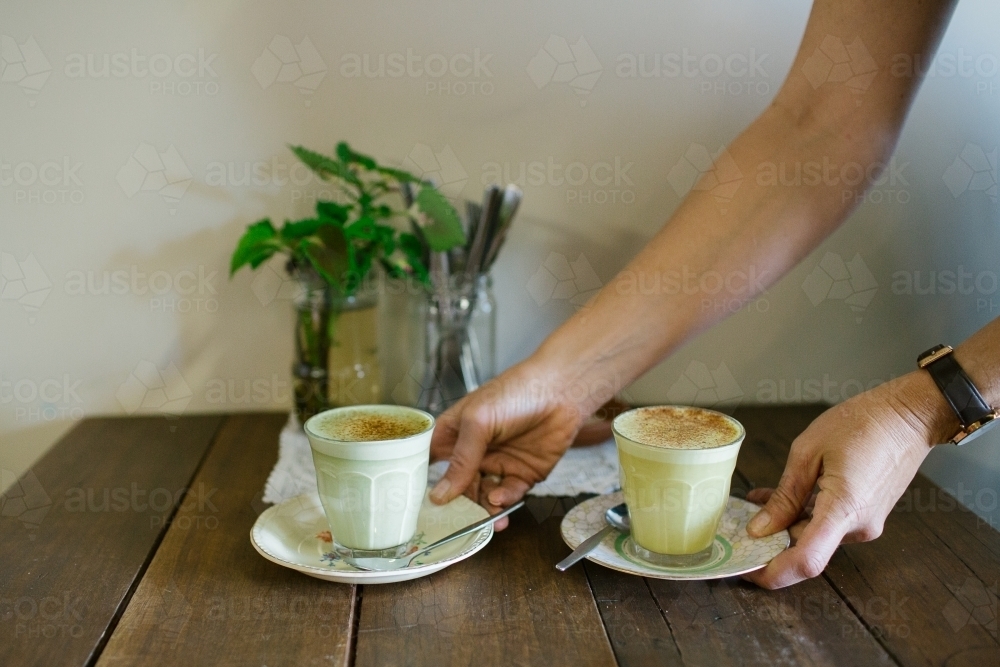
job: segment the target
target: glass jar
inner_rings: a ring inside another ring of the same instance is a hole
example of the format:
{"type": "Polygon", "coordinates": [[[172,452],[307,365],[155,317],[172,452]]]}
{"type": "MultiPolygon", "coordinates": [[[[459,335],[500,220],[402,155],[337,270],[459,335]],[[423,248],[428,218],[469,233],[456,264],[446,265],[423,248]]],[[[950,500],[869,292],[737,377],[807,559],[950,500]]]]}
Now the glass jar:
{"type": "Polygon", "coordinates": [[[296,415],[300,425],[313,415],[331,407],[381,402],[381,375],[377,352],[377,288],[367,279],[353,296],[343,297],[311,270],[298,270],[294,274],[300,285],[294,300],[296,311],[295,356],[292,368],[296,415]]]}
{"type": "Polygon", "coordinates": [[[292,369],[295,409],[299,424],[304,424],[307,419],[328,407],[328,377],[329,341],[332,299],[331,288],[315,272],[302,270],[294,272],[299,286],[294,298],[295,312],[295,356],[292,369]]]}
{"type": "Polygon", "coordinates": [[[331,310],[330,343],[328,358],[328,402],[331,407],[366,404],[376,404],[381,402],[381,377],[377,343],[378,329],[377,288],[366,280],[356,294],[346,297],[334,297],[331,310]]]}
{"type": "Polygon", "coordinates": [[[416,406],[437,415],[464,396],[489,380],[495,372],[495,352],[496,306],[492,291],[492,280],[487,276],[482,276],[478,280],[449,285],[448,289],[435,291],[428,294],[423,370],[416,406]]]}
{"type": "Polygon", "coordinates": [[[478,360],[477,367],[479,371],[479,385],[495,376],[496,370],[496,302],[494,297],[492,276],[488,274],[479,276],[476,287],[476,293],[473,311],[470,320],[468,341],[473,359],[478,360]]]}

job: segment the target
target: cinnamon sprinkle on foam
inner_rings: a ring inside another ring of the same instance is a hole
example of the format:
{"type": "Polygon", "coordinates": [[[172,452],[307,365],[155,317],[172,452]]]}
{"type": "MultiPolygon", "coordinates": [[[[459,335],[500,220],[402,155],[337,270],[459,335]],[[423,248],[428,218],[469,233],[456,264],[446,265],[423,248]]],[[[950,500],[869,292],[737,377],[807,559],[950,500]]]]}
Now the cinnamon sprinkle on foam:
{"type": "Polygon", "coordinates": [[[665,406],[642,408],[625,413],[615,421],[615,427],[620,434],[629,439],[639,443],[651,446],[676,449],[706,449],[724,446],[732,443],[738,439],[741,431],[734,421],[723,415],[702,409],[665,406]]]}

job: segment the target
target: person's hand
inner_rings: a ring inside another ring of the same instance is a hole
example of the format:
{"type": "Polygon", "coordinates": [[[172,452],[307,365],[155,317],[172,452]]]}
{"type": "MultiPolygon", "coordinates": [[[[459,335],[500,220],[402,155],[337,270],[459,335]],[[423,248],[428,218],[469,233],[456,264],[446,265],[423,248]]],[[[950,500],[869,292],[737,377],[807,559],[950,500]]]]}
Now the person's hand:
{"type": "MultiPolygon", "coordinates": [[[[438,417],[431,445],[432,460],[450,459],[448,470],[432,491],[431,500],[442,505],[463,493],[481,504],[493,515],[520,500],[531,487],[544,479],[573,442],[587,415],[560,378],[529,359],[513,367],[462,399],[438,417]]],[[[507,517],[494,524],[498,531],[507,526],[507,517]]]]}
{"type": "Polygon", "coordinates": [[[761,537],[790,527],[793,545],[764,567],[743,577],[765,588],[778,589],[821,574],[839,544],[874,540],[881,534],[884,521],[939,436],[940,407],[935,401],[933,383],[925,372],[908,375],[858,395],[824,412],[792,444],[786,466],[776,489],[755,489],[746,496],[751,502],[766,503],[747,527],[751,536],[761,537]]]}

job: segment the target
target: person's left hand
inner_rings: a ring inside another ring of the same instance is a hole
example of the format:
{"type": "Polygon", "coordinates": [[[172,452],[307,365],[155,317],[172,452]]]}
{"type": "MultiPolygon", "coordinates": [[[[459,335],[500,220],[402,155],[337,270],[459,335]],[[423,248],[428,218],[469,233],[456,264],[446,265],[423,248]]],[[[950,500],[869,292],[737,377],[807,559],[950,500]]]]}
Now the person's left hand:
{"type": "Polygon", "coordinates": [[[823,413],[792,443],[786,466],[776,489],[756,489],[747,494],[748,501],[767,504],[750,522],[747,532],[758,538],[790,527],[793,545],[760,570],[744,575],[745,579],[772,590],[820,575],[839,544],[875,540],[881,533],[885,519],[906,488],[937,437],[931,399],[933,386],[927,374],[910,374],[855,396],[823,413]]]}

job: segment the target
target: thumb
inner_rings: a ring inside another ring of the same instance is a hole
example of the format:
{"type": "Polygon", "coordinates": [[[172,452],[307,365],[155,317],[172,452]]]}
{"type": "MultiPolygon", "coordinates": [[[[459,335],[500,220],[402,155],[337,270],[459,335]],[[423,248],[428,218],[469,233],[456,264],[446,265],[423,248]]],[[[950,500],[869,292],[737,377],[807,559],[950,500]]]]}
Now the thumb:
{"type": "Polygon", "coordinates": [[[449,466],[445,474],[431,492],[430,499],[437,504],[445,504],[464,492],[479,471],[479,466],[491,438],[488,426],[489,418],[480,410],[465,409],[460,416],[458,434],[449,459],[449,466]]]}
{"type": "Polygon", "coordinates": [[[790,456],[778,485],[767,500],[765,505],[748,523],[747,530],[751,537],[763,537],[785,529],[797,521],[806,503],[811,496],[817,477],[818,470],[795,457],[790,456]]]}

